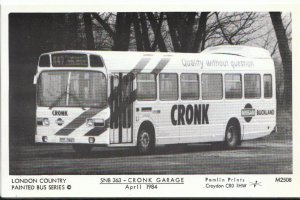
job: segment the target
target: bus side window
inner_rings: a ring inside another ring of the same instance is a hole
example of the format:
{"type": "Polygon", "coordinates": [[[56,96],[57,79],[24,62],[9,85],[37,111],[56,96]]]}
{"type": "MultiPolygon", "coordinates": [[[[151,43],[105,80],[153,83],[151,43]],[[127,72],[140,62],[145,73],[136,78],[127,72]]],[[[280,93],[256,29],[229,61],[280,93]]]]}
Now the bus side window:
{"type": "Polygon", "coordinates": [[[225,98],[228,99],[238,99],[242,98],[242,79],[240,74],[225,74],[225,98]]]}
{"type": "Polygon", "coordinates": [[[195,100],[199,99],[199,78],[198,74],[188,73],[183,73],[180,78],[181,84],[181,99],[184,100],[195,100]]]}
{"type": "Polygon", "coordinates": [[[263,78],[264,86],[264,98],[272,98],[272,75],[270,74],[265,74],[263,78]]]}
{"type": "Polygon", "coordinates": [[[163,73],[159,74],[159,94],[160,100],[167,100],[165,101],[172,100],[178,100],[178,75],[174,73],[163,73]]]}
{"type": "Polygon", "coordinates": [[[222,82],[223,82],[222,78],[222,74],[202,74],[201,79],[202,98],[204,100],[219,100],[223,98],[223,86],[222,82]]]}
{"type": "Polygon", "coordinates": [[[245,88],[244,93],[245,98],[260,98],[261,96],[261,81],[260,74],[245,74],[244,77],[244,86],[245,88]]]}
{"type": "Polygon", "coordinates": [[[155,74],[139,73],[141,74],[137,74],[137,100],[143,101],[156,100],[157,96],[156,75],[155,77],[155,74]]]}

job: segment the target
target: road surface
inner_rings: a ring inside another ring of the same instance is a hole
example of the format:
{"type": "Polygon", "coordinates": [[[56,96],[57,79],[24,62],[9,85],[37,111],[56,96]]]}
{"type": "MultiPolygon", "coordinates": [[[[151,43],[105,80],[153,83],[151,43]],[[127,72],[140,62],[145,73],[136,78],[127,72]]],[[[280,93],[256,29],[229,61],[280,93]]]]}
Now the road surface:
{"type": "Polygon", "coordinates": [[[292,173],[292,139],[283,138],[277,139],[273,137],[266,137],[266,138],[250,141],[246,141],[238,148],[234,150],[225,150],[209,145],[198,145],[179,146],[174,145],[159,147],[153,155],[138,155],[133,149],[96,147],[88,156],[77,156],[70,145],[47,145],[15,146],[11,147],[10,162],[10,175],[17,175],[58,174],[87,174],[85,175],[94,174],[163,174],[285,174],[292,173]]]}

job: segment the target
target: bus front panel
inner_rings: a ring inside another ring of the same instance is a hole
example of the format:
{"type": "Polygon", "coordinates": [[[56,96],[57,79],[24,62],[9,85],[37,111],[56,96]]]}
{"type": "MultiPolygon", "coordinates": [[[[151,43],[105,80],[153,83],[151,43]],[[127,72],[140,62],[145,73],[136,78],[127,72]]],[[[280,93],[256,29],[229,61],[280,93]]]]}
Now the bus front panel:
{"type": "Polygon", "coordinates": [[[39,76],[37,84],[37,101],[36,124],[36,142],[51,143],[83,143],[108,144],[109,120],[109,114],[110,112],[107,103],[107,84],[105,75],[101,72],[97,71],[63,70],[51,70],[42,72],[39,76]]]}

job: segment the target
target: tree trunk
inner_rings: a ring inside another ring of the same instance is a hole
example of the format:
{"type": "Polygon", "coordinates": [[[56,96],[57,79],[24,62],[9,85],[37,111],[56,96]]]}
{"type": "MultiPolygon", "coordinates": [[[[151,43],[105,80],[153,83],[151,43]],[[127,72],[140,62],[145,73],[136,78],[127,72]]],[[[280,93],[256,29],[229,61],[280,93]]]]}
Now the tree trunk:
{"type": "Polygon", "coordinates": [[[284,28],[280,12],[270,12],[270,15],[275,32],[277,39],[279,50],[281,57],[283,66],[284,76],[284,93],[285,99],[286,104],[291,106],[292,104],[292,54],[289,47],[288,42],[287,36],[286,35],[285,28],[284,28]]]}
{"type": "MultiPolygon", "coordinates": [[[[157,34],[161,33],[161,29],[164,15],[164,12],[162,12],[159,14],[159,18],[158,20],[156,32],[155,31],[154,35],[159,35],[157,34]]],[[[154,51],[156,50],[156,46],[158,45],[158,37],[155,37],[155,39],[151,47],[151,50],[154,51]]],[[[165,44],[164,42],[163,40],[163,44],[165,44]]]]}
{"type": "Polygon", "coordinates": [[[115,29],[116,31],[116,37],[114,41],[114,45],[112,49],[112,50],[127,51],[128,51],[129,47],[130,34],[130,30],[132,18],[132,13],[123,13],[119,12],[118,14],[117,12],[116,25],[115,29]]]}
{"type": "Polygon", "coordinates": [[[186,22],[185,17],[186,19],[186,13],[182,13],[177,12],[173,13],[175,26],[175,27],[178,38],[178,42],[180,43],[180,52],[184,52],[184,49],[182,48],[185,44],[185,40],[184,37],[185,37],[184,35],[186,26],[186,22]]]}
{"type": "Polygon", "coordinates": [[[150,43],[149,38],[147,23],[145,13],[139,13],[141,25],[142,31],[143,44],[144,50],[149,51],[151,51],[150,43]]]}
{"type": "MultiPolygon", "coordinates": [[[[201,42],[201,48],[200,52],[201,52],[205,49],[206,37],[206,31],[204,31],[201,42]]],[[[197,50],[197,52],[198,52],[198,51],[197,50]]]]}
{"type": "Polygon", "coordinates": [[[135,37],[137,49],[138,51],[142,51],[144,50],[143,47],[142,35],[141,31],[140,22],[138,16],[138,14],[137,13],[133,13],[133,21],[134,27],[135,37]]]}
{"type": "Polygon", "coordinates": [[[173,48],[175,52],[180,52],[181,50],[181,46],[179,42],[179,39],[177,35],[176,28],[176,20],[173,13],[169,13],[165,14],[167,15],[167,20],[170,34],[173,47],[173,48]]]}
{"type": "Polygon", "coordinates": [[[205,49],[204,48],[204,46],[203,42],[205,41],[206,29],[207,17],[209,13],[210,12],[201,12],[200,18],[199,20],[198,27],[195,38],[194,45],[192,51],[193,52],[198,52],[199,50],[200,44],[202,40],[202,46],[201,50],[205,49]]]}
{"type": "Polygon", "coordinates": [[[193,30],[196,14],[195,12],[189,12],[188,14],[187,12],[185,23],[184,23],[185,25],[180,28],[184,28],[185,29],[181,31],[183,32],[182,39],[182,51],[185,52],[191,52],[192,48],[193,40],[193,30]]]}
{"type": "Polygon", "coordinates": [[[150,13],[147,13],[148,18],[150,22],[152,28],[155,35],[155,40],[157,41],[159,49],[162,52],[167,52],[167,49],[163,38],[161,32],[161,28],[158,24],[155,18],[153,13],[149,12],[150,13]]]}
{"type": "Polygon", "coordinates": [[[84,13],[83,15],[84,21],[85,31],[87,43],[87,49],[92,50],[96,49],[95,48],[93,32],[92,28],[92,24],[91,15],[88,13],[84,13]]]}

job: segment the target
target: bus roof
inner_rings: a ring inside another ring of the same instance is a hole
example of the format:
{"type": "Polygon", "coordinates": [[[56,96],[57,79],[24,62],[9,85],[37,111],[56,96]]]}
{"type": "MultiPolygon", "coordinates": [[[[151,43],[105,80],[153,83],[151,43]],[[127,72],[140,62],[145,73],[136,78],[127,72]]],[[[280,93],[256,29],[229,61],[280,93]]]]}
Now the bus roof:
{"type": "Polygon", "coordinates": [[[231,45],[225,45],[221,46],[209,47],[202,52],[214,54],[224,54],[240,56],[249,58],[260,59],[270,59],[271,57],[269,51],[266,50],[262,48],[257,47],[243,46],[235,45],[237,46],[231,45]]]}
{"type": "Polygon", "coordinates": [[[219,46],[207,48],[207,49],[200,53],[182,53],[160,52],[146,52],[124,51],[91,51],[71,50],[50,52],[50,54],[57,53],[82,53],[98,55],[102,57],[108,72],[129,72],[136,69],[140,71],[151,72],[156,69],[166,71],[187,71],[188,68],[195,70],[210,70],[212,69],[221,71],[230,69],[241,70],[251,70],[255,71],[262,70],[274,70],[274,65],[269,52],[263,48],[244,46],[235,46],[225,45],[223,46],[219,46]]]}

